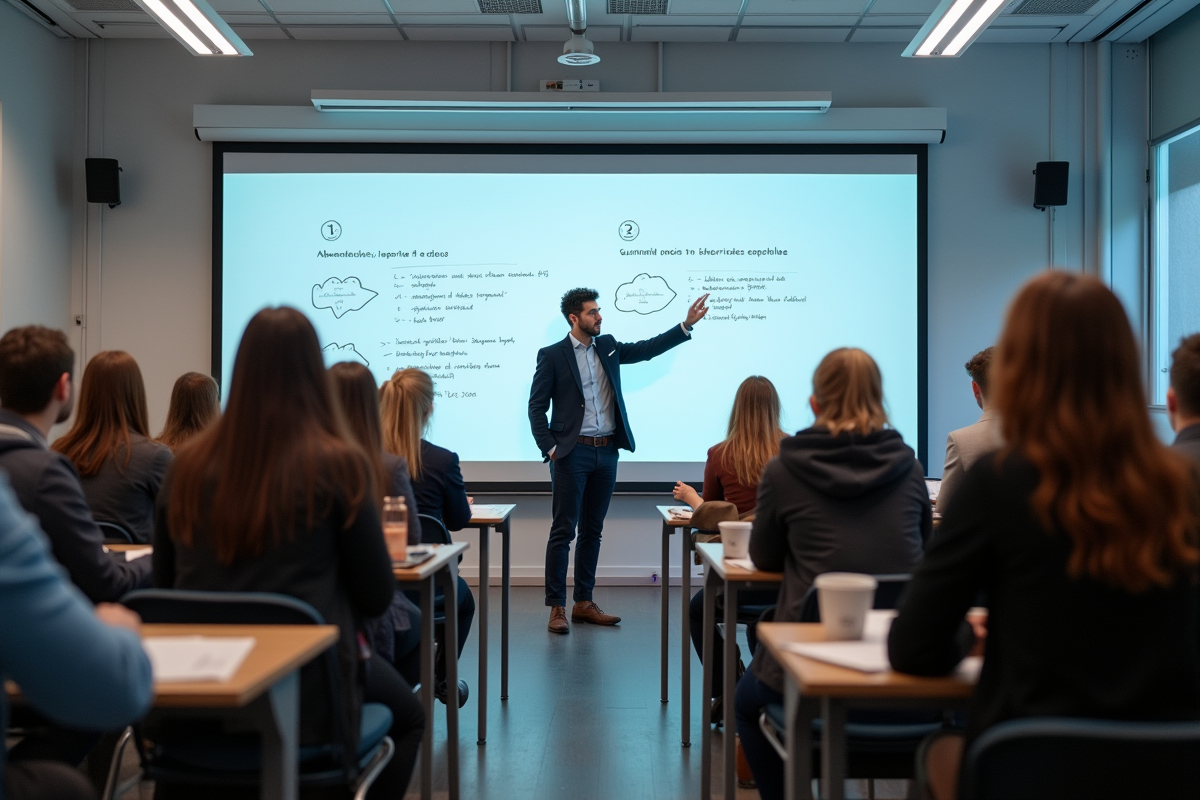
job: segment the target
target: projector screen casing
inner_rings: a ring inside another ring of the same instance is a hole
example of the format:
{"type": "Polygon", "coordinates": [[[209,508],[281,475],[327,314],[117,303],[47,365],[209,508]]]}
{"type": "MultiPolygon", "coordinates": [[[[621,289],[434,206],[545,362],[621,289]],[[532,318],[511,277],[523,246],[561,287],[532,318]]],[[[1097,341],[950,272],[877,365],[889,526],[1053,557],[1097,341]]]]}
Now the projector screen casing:
{"type": "MultiPolygon", "coordinates": [[[[927,282],[928,243],[927,236],[927,145],[493,145],[213,142],[212,309],[212,376],[222,382],[224,166],[225,153],[271,153],[338,154],[344,153],[453,155],[458,154],[507,155],[700,155],[704,156],[777,155],[908,155],[916,158],[917,363],[917,433],[915,440],[917,455],[923,465],[927,464],[927,416],[928,402],[927,335],[928,327],[927,282]]],[[[620,494],[667,494],[675,482],[653,478],[670,473],[700,488],[703,463],[689,462],[639,462],[622,465],[622,472],[632,472],[634,480],[619,479],[616,490],[620,494]]],[[[466,462],[468,491],[483,494],[544,494],[550,492],[550,481],[501,479],[471,480],[470,463],[466,462]]],[[[635,430],[638,422],[638,409],[629,411],[635,430]]],[[[512,424],[528,426],[523,417],[512,424]]]]}

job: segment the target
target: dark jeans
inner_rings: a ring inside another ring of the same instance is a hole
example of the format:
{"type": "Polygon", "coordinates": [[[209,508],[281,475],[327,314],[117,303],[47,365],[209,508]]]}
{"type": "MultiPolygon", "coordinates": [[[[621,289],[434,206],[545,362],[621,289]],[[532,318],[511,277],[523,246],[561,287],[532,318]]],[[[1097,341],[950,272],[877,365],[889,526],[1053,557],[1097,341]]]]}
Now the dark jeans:
{"type": "Polygon", "coordinates": [[[10,800],[95,800],[96,793],[82,772],[60,762],[37,760],[23,760],[7,764],[3,776],[3,796],[10,800]]]}
{"type": "Polygon", "coordinates": [[[545,585],[545,606],[566,606],[566,575],[572,541],[579,532],[575,550],[574,601],[581,602],[592,600],[604,521],[616,482],[618,452],[615,442],[602,447],[578,444],[564,457],[551,462],[552,504],[553,519],[546,550],[545,585]]]}
{"type": "Polygon", "coordinates": [[[408,787],[422,740],[424,728],[427,723],[422,705],[418,697],[393,666],[377,655],[372,655],[368,665],[365,701],[385,704],[392,710],[393,721],[389,734],[395,745],[395,753],[369,791],[368,798],[402,798],[408,787]]]}
{"type": "Polygon", "coordinates": [[[764,707],[769,704],[783,702],[783,695],[759,681],[749,670],[738,682],[736,692],[736,730],[762,800],[782,800],[784,793],[784,764],[761,730],[759,723],[759,718],[764,707]]]}
{"type": "MultiPolygon", "coordinates": [[[[691,639],[698,657],[703,658],[703,623],[704,589],[700,589],[693,597],[689,606],[689,622],[691,639]]],[[[723,653],[724,641],[719,628],[714,624],[714,659],[712,667],[713,682],[712,687],[713,698],[723,696],[723,672],[724,666],[723,653]]],[[[775,591],[739,592],[739,609],[754,606],[773,604],[778,596],[775,591]]],[[[757,648],[756,625],[747,625],[747,638],[752,657],[757,648]]],[[[723,622],[724,595],[717,596],[715,622],[723,622]]],[[[740,647],[737,655],[740,659],[740,647]]]]}
{"type": "MultiPolygon", "coordinates": [[[[394,663],[401,675],[411,684],[415,685],[420,682],[420,634],[422,618],[419,611],[410,612],[411,625],[408,631],[395,633],[394,663]]],[[[461,656],[469,635],[476,608],[474,597],[469,587],[463,578],[459,577],[457,588],[458,613],[457,617],[458,629],[457,654],[461,656]]],[[[444,612],[445,606],[444,596],[440,590],[435,596],[435,612],[444,612]]],[[[420,600],[418,592],[405,592],[411,601],[419,607],[420,600]]],[[[440,660],[437,666],[439,678],[444,672],[444,660],[440,660]]]]}

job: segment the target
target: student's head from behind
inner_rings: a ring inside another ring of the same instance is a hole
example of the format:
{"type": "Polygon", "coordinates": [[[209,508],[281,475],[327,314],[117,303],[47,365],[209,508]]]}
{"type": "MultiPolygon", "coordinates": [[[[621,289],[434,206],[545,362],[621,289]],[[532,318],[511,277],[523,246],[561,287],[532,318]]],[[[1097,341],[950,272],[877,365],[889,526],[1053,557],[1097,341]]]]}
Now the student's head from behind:
{"type": "Polygon", "coordinates": [[[1195,522],[1190,497],[1195,491],[1187,464],[1161,444],[1152,429],[1143,388],[1138,347],[1120,300],[1098,280],[1075,273],[1048,270],[1027,282],[1010,305],[991,373],[992,402],[1000,417],[1007,452],[1015,452],[1032,464],[1039,478],[1030,504],[1044,526],[1062,531],[1073,541],[1068,568],[1072,577],[1086,577],[1133,592],[1171,583],[1181,570],[1197,563],[1195,522]]]}
{"type": "Polygon", "coordinates": [[[397,371],[379,390],[382,420],[384,450],[406,458],[412,480],[419,480],[422,469],[420,444],[433,411],[434,393],[432,379],[425,371],[409,368],[397,371]]]}
{"type": "Polygon", "coordinates": [[[1172,424],[1176,431],[1200,422],[1200,333],[1196,333],[1182,339],[1179,346],[1172,354],[1172,363],[1170,369],[1170,386],[1167,393],[1167,407],[1172,424]]]}
{"type": "Polygon", "coordinates": [[[325,366],[315,330],[304,314],[291,307],[261,309],[249,322],[237,350],[225,413],[176,456],[168,512],[172,538],[190,545],[197,520],[204,520],[219,562],[227,564],[240,557],[260,555],[268,544],[278,544],[331,508],[332,497],[342,496],[348,525],[365,501],[374,501],[369,464],[361,448],[349,436],[325,366]]]}
{"type": "Polygon", "coordinates": [[[780,441],[785,435],[781,428],[781,402],[776,389],[770,380],[762,376],[750,376],[743,381],[736,392],[728,425],[727,436],[723,444],[723,457],[741,484],[751,486],[758,484],[767,461],[778,454],[780,441]]]}
{"type": "Polygon", "coordinates": [[[583,288],[577,288],[569,291],[563,295],[560,306],[560,310],[568,323],[572,328],[576,326],[590,336],[599,336],[602,320],[597,303],[599,293],[593,289],[583,288]]]}
{"type": "Polygon", "coordinates": [[[988,347],[974,355],[964,366],[972,382],[972,389],[977,403],[981,409],[990,405],[990,398],[989,391],[990,387],[989,374],[990,367],[993,359],[994,347],[988,347]]]}
{"type": "Polygon", "coordinates": [[[130,446],[131,433],[149,437],[147,404],[143,378],[136,360],[126,351],[112,350],[98,352],[88,363],[84,371],[79,394],[78,410],[71,430],[55,442],[53,448],[67,456],[83,476],[95,475],[109,458],[117,458],[116,464],[119,469],[128,464],[132,454],[130,446]]]}
{"type": "Polygon", "coordinates": [[[58,406],[55,423],[64,422],[72,412],[72,379],[74,363],[74,354],[64,333],[58,330],[35,325],[11,329],[0,338],[0,406],[22,416],[42,414],[54,403],[58,406]]]}
{"type": "Polygon", "coordinates": [[[373,375],[367,367],[358,362],[345,361],[334,364],[328,371],[333,383],[333,389],[338,398],[349,433],[363,449],[376,470],[380,483],[381,497],[390,493],[390,480],[384,480],[382,461],[383,443],[379,394],[373,375]]]}
{"type": "Polygon", "coordinates": [[[827,354],[818,365],[813,377],[813,393],[810,399],[810,406],[815,416],[814,426],[827,428],[834,435],[845,433],[867,434],[884,428],[889,423],[884,405],[881,373],[874,359],[863,350],[856,348],[838,348],[827,354]]]}
{"type": "Polygon", "coordinates": [[[174,451],[208,426],[220,416],[219,391],[217,383],[211,376],[196,372],[186,372],[177,379],[172,390],[166,422],[158,440],[174,451]]]}

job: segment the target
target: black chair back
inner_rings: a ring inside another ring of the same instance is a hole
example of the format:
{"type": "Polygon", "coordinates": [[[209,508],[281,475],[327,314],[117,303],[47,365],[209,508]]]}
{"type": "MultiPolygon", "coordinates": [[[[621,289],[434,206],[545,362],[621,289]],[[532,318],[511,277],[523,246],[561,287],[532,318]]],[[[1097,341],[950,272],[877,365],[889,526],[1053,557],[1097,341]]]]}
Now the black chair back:
{"type": "Polygon", "coordinates": [[[421,534],[420,543],[425,544],[452,544],[453,541],[444,523],[438,518],[425,514],[418,514],[421,534]]]}
{"type": "MultiPolygon", "coordinates": [[[[892,610],[897,608],[900,598],[911,579],[911,574],[885,574],[873,575],[877,582],[877,586],[872,607],[877,610],[892,610]]],[[[800,622],[816,623],[821,621],[818,592],[814,585],[809,590],[805,596],[801,609],[800,622]]]]}
{"type": "Polygon", "coordinates": [[[964,761],[959,797],[963,800],[1008,800],[1012,798],[1054,798],[1058,800],[1094,800],[1098,798],[1154,798],[1158,800],[1194,800],[1200,796],[1200,722],[1149,723],[1065,718],[1014,719],[989,728],[974,742],[964,761]]]}
{"type": "Polygon", "coordinates": [[[136,543],[132,534],[126,528],[119,524],[111,522],[97,520],[96,523],[103,536],[103,540],[105,544],[134,544],[136,543]]]}

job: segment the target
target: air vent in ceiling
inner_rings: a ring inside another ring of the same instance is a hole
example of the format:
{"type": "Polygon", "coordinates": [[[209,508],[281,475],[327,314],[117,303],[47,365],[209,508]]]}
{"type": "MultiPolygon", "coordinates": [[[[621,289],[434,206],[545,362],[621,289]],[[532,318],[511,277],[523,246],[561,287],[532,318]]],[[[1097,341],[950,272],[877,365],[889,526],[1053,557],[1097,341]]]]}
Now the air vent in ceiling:
{"type": "Polygon", "coordinates": [[[477,0],[482,14],[541,14],[543,11],[540,0],[477,0]]]}
{"type": "Polygon", "coordinates": [[[1092,6],[1096,5],[1097,0],[1026,0],[1018,9],[1011,13],[1015,15],[1081,15],[1086,13],[1092,6]]]}
{"type": "Polygon", "coordinates": [[[654,15],[667,15],[668,0],[607,0],[607,14],[654,15]]]}
{"type": "Polygon", "coordinates": [[[68,4],[76,11],[83,12],[132,12],[141,13],[142,9],[132,0],[67,0],[68,4]]]}

